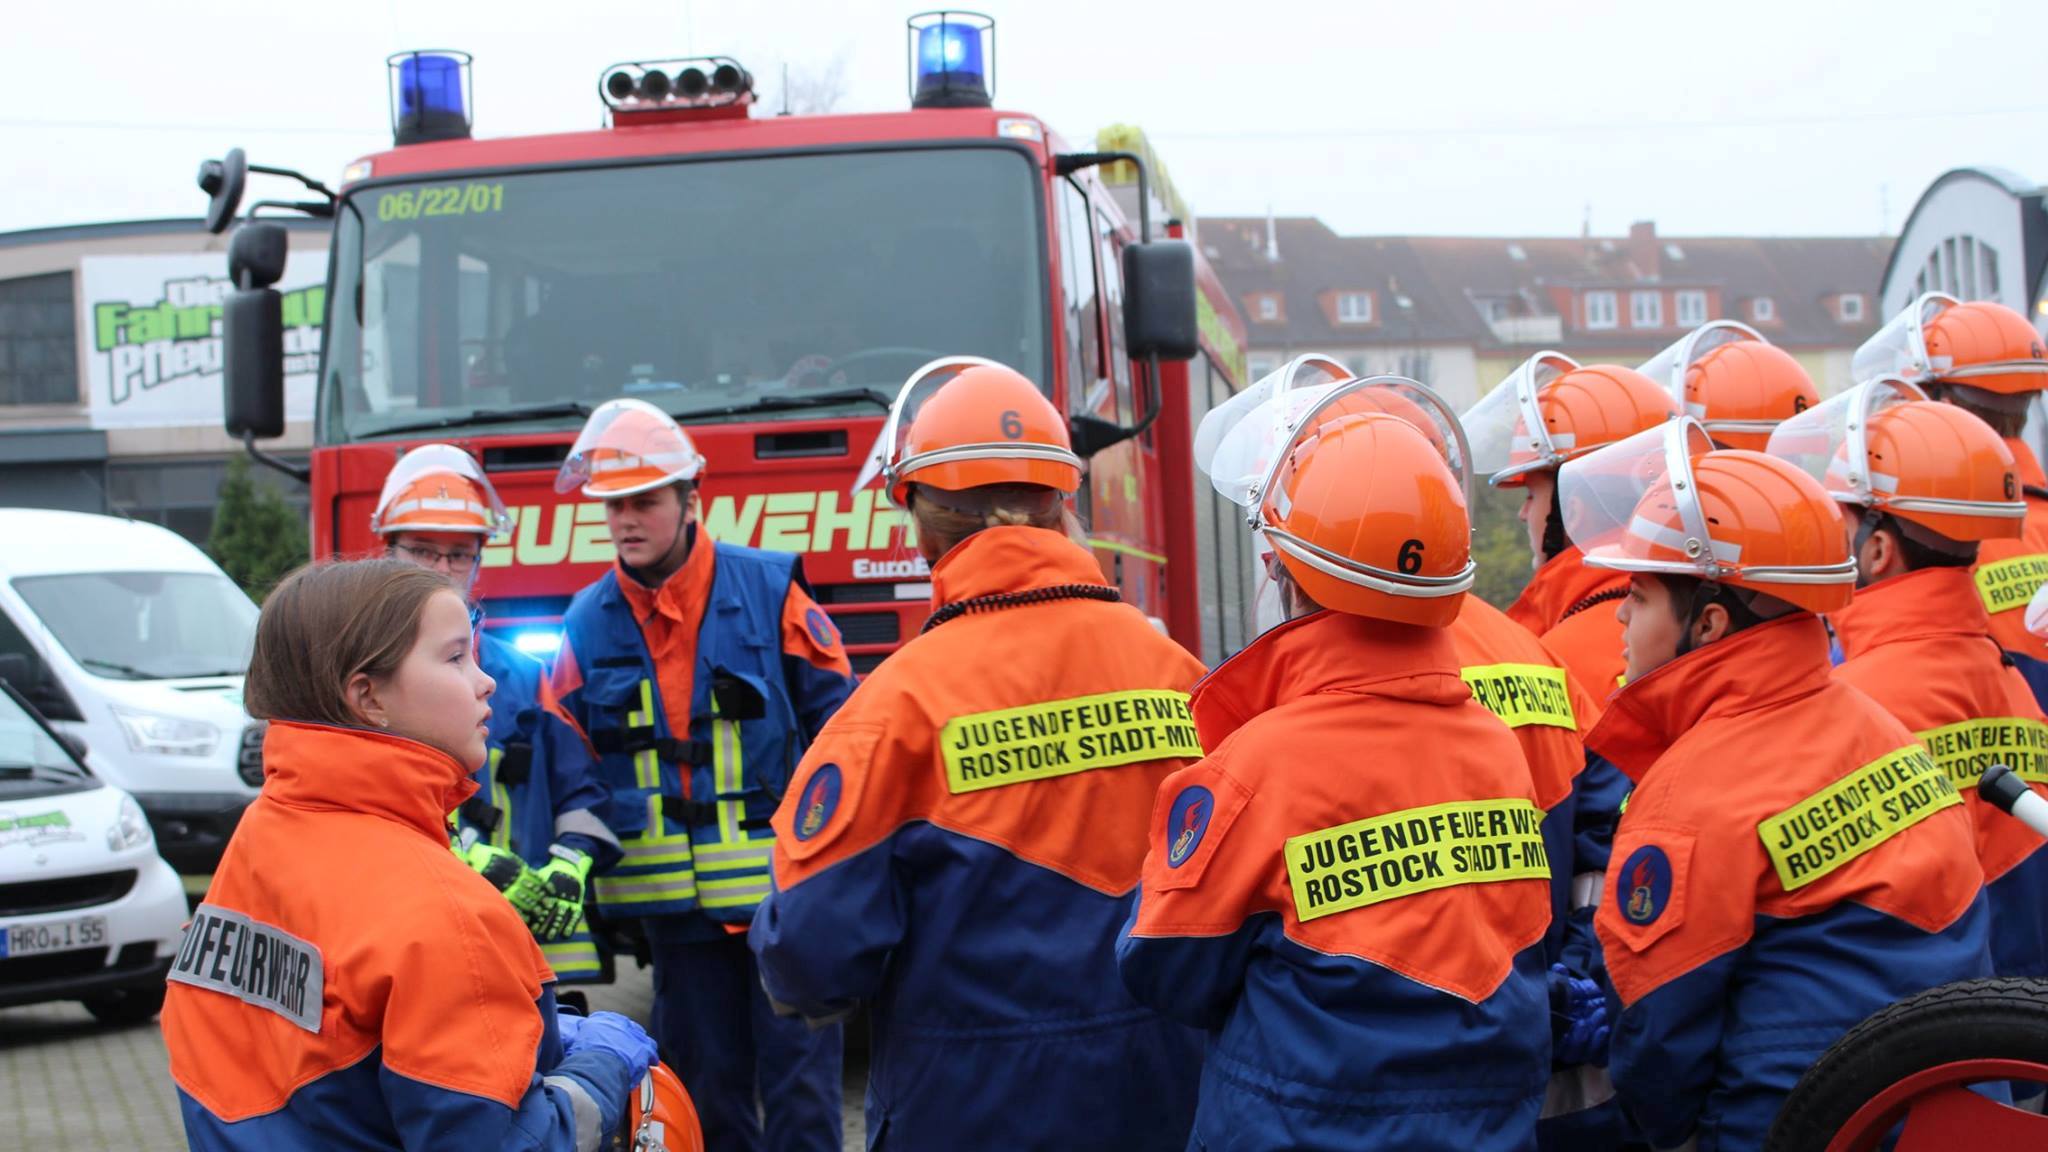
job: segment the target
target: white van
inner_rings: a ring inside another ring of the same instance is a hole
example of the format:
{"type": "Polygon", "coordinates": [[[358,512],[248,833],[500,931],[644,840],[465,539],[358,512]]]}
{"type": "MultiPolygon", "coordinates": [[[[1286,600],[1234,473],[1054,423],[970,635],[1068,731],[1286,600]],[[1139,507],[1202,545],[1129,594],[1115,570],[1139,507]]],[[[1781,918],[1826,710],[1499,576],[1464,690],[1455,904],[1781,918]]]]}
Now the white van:
{"type": "Polygon", "coordinates": [[[158,848],[194,892],[203,888],[240,816],[261,785],[260,726],[250,723],[241,703],[258,608],[200,549],[163,527],[114,517],[43,510],[0,508],[0,672],[59,730],[85,742],[93,771],[137,799],[153,828],[158,848]]]}

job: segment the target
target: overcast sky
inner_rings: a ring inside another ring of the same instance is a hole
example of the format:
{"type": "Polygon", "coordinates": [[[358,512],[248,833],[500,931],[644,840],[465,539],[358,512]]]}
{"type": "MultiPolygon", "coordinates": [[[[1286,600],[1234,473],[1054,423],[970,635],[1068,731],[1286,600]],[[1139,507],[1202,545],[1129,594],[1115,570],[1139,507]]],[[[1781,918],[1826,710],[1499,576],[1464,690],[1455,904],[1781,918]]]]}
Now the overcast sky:
{"type": "MultiPolygon", "coordinates": [[[[1036,114],[1076,143],[1115,121],[1145,127],[1197,215],[1314,213],[1349,234],[1576,234],[1584,222],[1609,235],[1649,218],[1667,235],[1894,233],[1926,183],[1951,166],[1990,163],[2048,183],[2048,4],[1801,0],[1684,5],[1643,2],[1499,0],[1205,3],[1188,0],[985,0],[998,25],[998,106],[1036,114]]],[[[916,5],[865,0],[552,0],[343,0],[339,3],[100,1],[39,6],[33,33],[16,24],[0,48],[0,134],[13,176],[0,191],[0,231],[77,222],[197,214],[204,205],[191,180],[199,159],[241,144],[255,161],[298,167],[331,182],[349,159],[389,145],[384,56],[401,48],[456,47],[476,55],[476,130],[491,136],[598,126],[597,76],[608,62],[720,52],[737,56],[772,93],[784,64],[807,76],[843,68],[843,112],[906,106],[904,19],[916,5]]]]}

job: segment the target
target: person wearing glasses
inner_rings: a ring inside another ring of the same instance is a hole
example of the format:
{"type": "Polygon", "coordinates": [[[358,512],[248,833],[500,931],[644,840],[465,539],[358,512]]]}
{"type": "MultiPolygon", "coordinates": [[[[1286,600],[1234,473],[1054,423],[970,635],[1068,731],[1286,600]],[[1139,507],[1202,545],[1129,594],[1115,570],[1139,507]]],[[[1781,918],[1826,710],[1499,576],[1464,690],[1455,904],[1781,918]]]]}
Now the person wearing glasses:
{"type": "Polygon", "coordinates": [[[582,732],[555,701],[541,663],[483,630],[474,594],[484,542],[508,525],[505,508],[472,456],[451,445],[432,443],[405,454],[386,480],[370,528],[385,541],[388,554],[443,574],[471,606],[477,662],[494,681],[486,763],[474,774],[480,789],[454,812],[456,849],[471,866],[502,891],[527,922],[560,984],[589,983],[602,979],[601,958],[583,914],[592,872],[608,869],[620,856],[619,844],[600,816],[609,798],[582,732]]]}

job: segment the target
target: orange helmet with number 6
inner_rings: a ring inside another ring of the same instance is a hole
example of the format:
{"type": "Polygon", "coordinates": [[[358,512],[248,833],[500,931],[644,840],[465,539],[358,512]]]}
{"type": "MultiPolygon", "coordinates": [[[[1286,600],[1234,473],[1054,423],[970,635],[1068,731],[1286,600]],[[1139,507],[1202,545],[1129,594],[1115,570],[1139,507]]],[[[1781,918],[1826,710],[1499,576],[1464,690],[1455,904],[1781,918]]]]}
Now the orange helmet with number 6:
{"type": "Polygon", "coordinates": [[[1016,370],[980,358],[958,357],[932,362],[911,376],[899,395],[877,448],[890,497],[898,506],[907,506],[911,483],[954,491],[999,484],[1032,484],[1070,495],[1080,487],[1082,462],[1072,449],[1068,426],[1038,387],[1016,370]]]}

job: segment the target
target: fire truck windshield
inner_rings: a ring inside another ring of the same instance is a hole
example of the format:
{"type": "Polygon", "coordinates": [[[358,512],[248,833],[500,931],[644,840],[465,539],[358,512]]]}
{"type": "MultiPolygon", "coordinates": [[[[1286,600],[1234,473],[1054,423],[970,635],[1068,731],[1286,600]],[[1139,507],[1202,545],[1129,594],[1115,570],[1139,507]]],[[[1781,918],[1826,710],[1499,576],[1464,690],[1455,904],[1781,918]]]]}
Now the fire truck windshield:
{"type": "Polygon", "coordinates": [[[336,443],[424,429],[488,424],[494,432],[575,428],[588,408],[618,396],[639,396],[678,414],[728,416],[840,406],[872,409],[922,363],[942,355],[975,354],[1007,362],[1034,379],[1047,380],[1046,251],[1034,169],[1024,154],[1007,148],[967,147],[775,156],[460,177],[356,189],[339,212],[319,412],[321,442],[336,443]]]}

